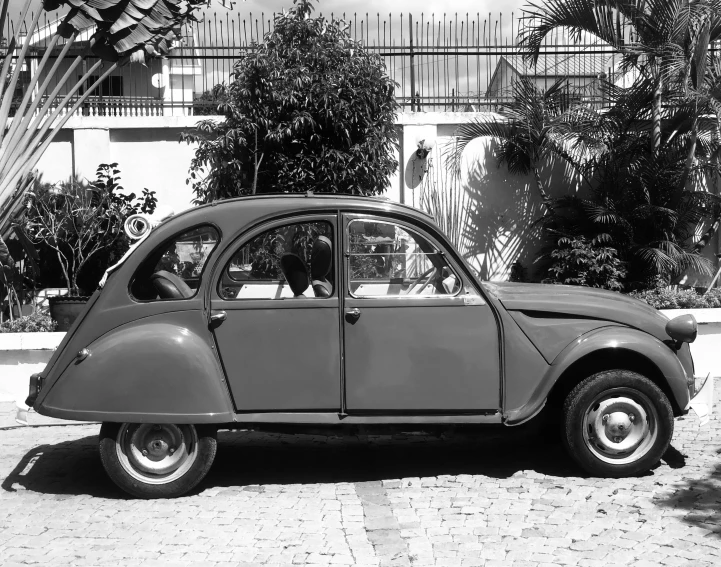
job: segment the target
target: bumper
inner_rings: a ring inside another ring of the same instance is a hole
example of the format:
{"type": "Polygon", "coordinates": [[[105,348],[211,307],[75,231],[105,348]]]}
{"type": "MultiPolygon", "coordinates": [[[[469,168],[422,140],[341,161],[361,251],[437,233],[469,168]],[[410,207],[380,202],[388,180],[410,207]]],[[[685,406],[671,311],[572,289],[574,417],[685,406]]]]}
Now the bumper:
{"type": "Polygon", "coordinates": [[[704,425],[708,423],[711,417],[713,408],[714,386],[714,380],[709,374],[706,378],[704,383],[691,399],[688,407],[696,413],[700,421],[700,425],[704,425]]]}
{"type": "Polygon", "coordinates": [[[42,374],[39,373],[31,375],[29,382],[29,394],[25,402],[26,406],[32,407],[41,391],[43,386],[43,379],[42,374]]]}

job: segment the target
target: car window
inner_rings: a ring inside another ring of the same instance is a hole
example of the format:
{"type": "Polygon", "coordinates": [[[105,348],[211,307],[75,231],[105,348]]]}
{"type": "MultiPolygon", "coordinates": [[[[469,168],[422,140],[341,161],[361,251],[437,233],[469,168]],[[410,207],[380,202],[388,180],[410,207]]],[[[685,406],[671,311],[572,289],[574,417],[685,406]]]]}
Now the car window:
{"type": "Polygon", "coordinates": [[[280,300],[298,298],[326,298],[334,295],[333,246],[333,232],[331,223],[324,221],[291,223],[268,230],[256,236],[241,246],[224,269],[219,288],[219,295],[225,299],[235,300],[268,299],[280,300]]]}
{"type": "Polygon", "coordinates": [[[218,244],[219,238],[217,230],[210,226],[202,226],[182,233],[174,237],[151,253],[137,270],[131,285],[131,294],[138,300],[190,299],[196,295],[208,257],[218,244]]]}
{"type": "Polygon", "coordinates": [[[396,223],[382,221],[352,220],[348,226],[349,258],[349,291],[354,297],[402,296],[444,296],[455,295],[460,290],[460,279],[437,248],[421,235],[396,223]]]}

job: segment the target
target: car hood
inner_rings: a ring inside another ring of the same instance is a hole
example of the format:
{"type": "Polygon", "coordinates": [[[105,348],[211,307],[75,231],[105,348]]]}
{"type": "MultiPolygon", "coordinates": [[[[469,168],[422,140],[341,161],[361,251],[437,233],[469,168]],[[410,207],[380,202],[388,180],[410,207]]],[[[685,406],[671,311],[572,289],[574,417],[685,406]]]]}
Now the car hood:
{"type": "Polygon", "coordinates": [[[554,316],[562,315],[617,323],[641,330],[650,334],[663,341],[669,338],[665,331],[665,326],[668,321],[667,317],[646,303],[615,292],[595,288],[549,284],[541,284],[484,282],[484,289],[498,299],[508,311],[520,311],[537,314],[548,313],[554,316]]]}

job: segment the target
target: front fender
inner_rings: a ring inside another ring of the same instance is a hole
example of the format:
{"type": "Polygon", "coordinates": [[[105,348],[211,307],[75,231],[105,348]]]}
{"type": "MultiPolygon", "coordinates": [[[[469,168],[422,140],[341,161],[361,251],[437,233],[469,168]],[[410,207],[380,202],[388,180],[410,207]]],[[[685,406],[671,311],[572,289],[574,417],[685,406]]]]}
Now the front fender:
{"type": "Polygon", "coordinates": [[[215,346],[209,332],[201,334],[194,332],[200,314],[193,310],[159,315],[125,324],[103,335],[87,346],[90,353],[84,360],[70,363],[46,392],[42,393],[35,405],[39,413],[55,417],[87,421],[174,423],[220,423],[233,421],[232,406],[222,370],[215,354],[215,346]]]}
{"type": "Polygon", "coordinates": [[[506,412],[506,423],[517,424],[530,418],[541,410],[551,390],[563,373],[575,363],[596,352],[612,350],[639,355],[655,366],[664,378],[669,391],[679,408],[686,409],[690,400],[687,374],[677,355],[666,345],[654,336],[633,328],[617,326],[607,326],[584,334],[565,347],[554,360],[524,405],[506,412]]]}

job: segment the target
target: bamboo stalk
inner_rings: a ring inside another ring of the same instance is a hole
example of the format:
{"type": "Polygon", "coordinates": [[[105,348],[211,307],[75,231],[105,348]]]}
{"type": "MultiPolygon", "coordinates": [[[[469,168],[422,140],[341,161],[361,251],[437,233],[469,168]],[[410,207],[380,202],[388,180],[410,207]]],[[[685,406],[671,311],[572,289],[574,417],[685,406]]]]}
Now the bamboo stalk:
{"type": "Polygon", "coordinates": [[[82,57],[78,56],[70,65],[64,76],[56,86],[53,92],[46,100],[41,110],[34,119],[35,112],[40,104],[45,93],[58,68],[62,62],[77,34],[73,34],[70,42],[66,44],[39,90],[36,98],[29,109],[22,118],[18,127],[20,133],[20,142],[16,139],[10,139],[12,149],[9,154],[5,142],[0,148],[0,173],[8,161],[19,155],[23,143],[27,143],[27,140],[37,128],[40,122],[47,112],[53,101],[57,93],[64,85],[67,79],[77,66],[82,61],[82,57]],[[34,120],[33,124],[29,127],[30,122],[34,120]]]}
{"type": "MultiPolygon", "coordinates": [[[[78,56],[68,69],[56,86],[46,101],[38,115],[29,127],[20,130],[20,140],[15,142],[11,151],[5,151],[0,154],[0,174],[4,177],[3,173],[8,163],[16,163],[23,151],[24,152],[44,118],[50,107],[55,100],[58,94],[74,71],[78,64],[81,62],[82,58],[78,56]]],[[[0,181],[0,202],[4,191],[2,181],[0,181]]],[[[26,118],[29,120],[33,117],[31,115],[26,118]]]]}
{"type": "MultiPolygon", "coordinates": [[[[4,93],[0,107],[0,116],[4,117],[4,121],[3,125],[7,124],[7,121],[15,90],[30,43],[32,32],[35,28],[40,17],[41,12],[39,10],[33,19],[17,59],[15,67],[13,71],[11,79],[4,93]]],[[[0,144],[5,135],[5,127],[0,130],[0,144]]],[[[28,7],[31,0],[27,0],[28,7]]]]}
{"type": "MultiPolygon", "coordinates": [[[[64,108],[82,85],[97,68],[102,65],[102,61],[98,61],[89,69],[64,98],[52,114],[43,123],[40,127],[40,131],[35,133],[33,129],[29,130],[33,137],[33,141],[42,140],[49,128],[54,127],[53,138],[57,131],[58,127],[53,125],[55,121],[64,108]]],[[[0,183],[0,203],[8,187],[13,186],[17,181],[17,175],[18,171],[24,168],[30,156],[37,146],[33,148],[33,144],[27,144],[21,157],[15,161],[0,183]],[[6,179],[12,180],[7,182],[6,179]]],[[[97,80],[93,85],[83,96],[80,100],[84,101],[98,84],[97,80]]],[[[73,111],[71,111],[67,116],[68,120],[73,111]]],[[[35,164],[26,169],[28,172],[35,164]]],[[[61,122],[64,124],[67,120],[61,122]]]]}
{"type": "MultiPolygon", "coordinates": [[[[77,101],[66,115],[62,117],[58,124],[55,125],[50,133],[36,149],[32,152],[24,163],[24,167],[25,171],[31,171],[38,162],[55,136],[95,89],[108,76],[119,66],[121,62],[115,62],[95,81],[77,101]]],[[[19,191],[17,195],[12,196],[9,204],[0,213],[0,227],[4,226],[18,200],[22,195],[24,191],[19,191]]],[[[16,184],[22,177],[22,173],[15,173],[12,180],[16,184]]],[[[88,73],[92,73],[101,62],[98,62],[88,73]]],[[[1,197],[4,191],[0,193],[0,203],[1,197]]],[[[49,123],[53,121],[48,120],[49,123]]]]}
{"type": "MultiPolygon", "coordinates": [[[[58,35],[54,35],[49,46],[46,50],[31,80],[26,89],[26,91],[21,103],[16,111],[15,115],[19,117],[24,116],[23,113],[33,95],[33,91],[48,60],[50,55],[60,37],[58,35]]],[[[15,132],[19,127],[22,120],[13,120],[10,128],[6,135],[6,138],[12,139],[15,132]]],[[[2,148],[4,144],[0,144],[0,148],[2,148]]]]}

